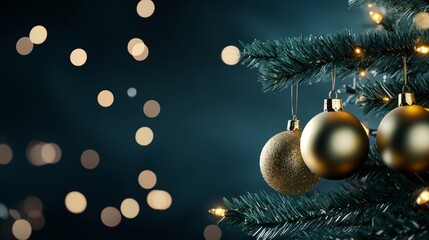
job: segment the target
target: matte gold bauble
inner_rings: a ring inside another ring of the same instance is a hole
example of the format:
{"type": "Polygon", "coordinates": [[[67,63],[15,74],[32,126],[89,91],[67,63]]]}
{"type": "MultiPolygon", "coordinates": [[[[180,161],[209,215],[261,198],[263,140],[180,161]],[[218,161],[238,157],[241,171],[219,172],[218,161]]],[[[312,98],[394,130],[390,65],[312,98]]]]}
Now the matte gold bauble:
{"type": "Polygon", "coordinates": [[[290,130],[279,133],[272,137],[265,145],[262,150],[260,157],[260,168],[263,177],[270,187],[279,192],[285,194],[298,194],[306,192],[312,188],[318,181],[319,177],[310,171],[302,160],[300,148],[300,142],[301,132],[298,127],[294,130],[290,130]]]}
{"type": "MultiPolygon", "coordinates": [[[[380,123],[377,133],[377,148],[385,164],[389,167],[396,170],[412,173],[424,171],[429,169],[429,113],[422,106],[413,104],[413,100],[410,105],[403,102],[398,105],[403,105],[396,108],[387,114],[380,123]]],[[[399,98],[401,100],[401,94],[399,98]]]]}
{"type": "Polygon", "coordinates": [[[363,127],[358,119],[349,113],[342,111],[342,104],[341,99],[325,99],[325,111],[312,118],[304,128],[301,139],[301,152],[305,163],[311,171],[321,177],[329,179],[341,179],[349,176],[359,169],[361,165],[365,162],[369,149],[369,139],[363,127]]]}

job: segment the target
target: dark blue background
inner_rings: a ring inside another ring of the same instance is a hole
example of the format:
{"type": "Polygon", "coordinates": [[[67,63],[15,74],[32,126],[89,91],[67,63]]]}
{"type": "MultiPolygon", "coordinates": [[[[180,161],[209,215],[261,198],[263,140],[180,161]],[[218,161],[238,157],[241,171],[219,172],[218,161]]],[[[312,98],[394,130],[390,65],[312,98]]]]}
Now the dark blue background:
{"type": "MultiPolygon", "coordinates": [[[[211,1],[154,1],[156,8],[154,15],[146,19],[140,18],[134,9],[139,1],[5,1],[1,2],[0,75],[0,140],[13,147],[14,159],[9,165],[0,166],[0,201],[11,208],[28,195],[41,197],[45,207],[46,226],[41,232],[33,232],[32,239],[203,239],[204,228],[218,219],[206,213],[209,208],[222,205],[221,198],[263,190],[273,192],[262,179],[259,168],[259,153],[266,141],[272,136],[285,129],[290,113],[289,90],[278,93],[262,93],[256,72],[240,65],[228,66],[221,61],[220,54],[224,47],[231,44],[241,47],[238,41],[250,42],[254,39],[267,40],[304,35],[334,33],[346,27],[361,32],[369,22],[366,11],[359,9],[349,9],[346,0],[259,1],[255,0],[229,1],[225,0],[211,1]],[[147,191],[140,188],[137,181],[138,174],[145,169],[152,169],[159,176],[156,188],[170,191],[174,202],[168,211],[156,211],[149,208],[146,202],[147,191]],[[27,144],[34,139],[58,143],[64,152],[59,164],[40,167],[32,167],[25,158],[27,144]],[[139,216],[133,220],[123,220],[117,228],[107,228],[100,222],[100,211],[107,206],[117,206],[128,196],[139,201],[141,209],[139,216]],[[32,27],[40,24],[48,29],[48,39],[44,44],[36,46],[29,56],[20,56],[15,49],[16,41],[23,36],[27,36],[32,27]],[[64,196],[71,190],[81,191],[88,198],[88,208],[82,215],[69,214],[64,205],[64,196]],[[149,59],[142,62],[135,61],[126,51],[127,42],[134,37],[142,38],[150,49],[149,59]],[[95,148],[102,158],[99,167],[91,171],[85,170],[80,163],[80,154],[87,148],[95,148]],[[155,137],[151,145],[142,148],[134,141],[135,130],[147,125],[154,131],[155,137]],[[74,67],[69,61],[69,53],[76,48],[84,48],[88,54],[88,61],[82,68],[74,67]],[[161,105],[161,113],[157,118],[149,119],[142,113],[142,106],[148,99],[156,99],[161,105]],[[109,88],[115,95],[115,101],[111,108],[101,108],[96,101],[98,92],[109,88]],[[126,93],[129,87],[137,87],[137,98],[129,98],[126,93]]],[[[322,109],[323,100],[331,86],[326,83],[301,88],[299,115],[304,124],[322,109]]],[[[246,235],[238,230],[223,229],[223,239],[245,239],[246,235]]],[[[10,238],[10,223],[0,219],[0,239],[10,238]]],[[[323,190],[336,187],[331,182],[323,181],[317,187],[323,190]]]]}

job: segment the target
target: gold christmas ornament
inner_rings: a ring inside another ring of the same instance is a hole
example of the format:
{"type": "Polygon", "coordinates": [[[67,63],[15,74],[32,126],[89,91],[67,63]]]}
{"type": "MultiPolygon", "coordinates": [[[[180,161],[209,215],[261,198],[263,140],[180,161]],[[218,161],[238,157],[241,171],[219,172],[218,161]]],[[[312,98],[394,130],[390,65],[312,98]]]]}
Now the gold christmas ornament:
{"type": "Polygon", "coordinates": [[[300,143],[301,133],[299,120],[290,120],[288,124],[288,130],[279,133],[272,137],[265,145],[262,150],[260,157],[260,168],[263,177],[270,187],[283,194],[298,194],[306,192],[312,188],[318,181],[319,177],[310,171],[305,164],[302,158],[300,148],[300,143]]]}
{"type": "Polygon", "coordinates": [[[342,111],[342,100],[337,98],[330,98],[325,100],[324,112],[320,113],[311,119],[304,129],[301,138],[301,152],[305,163],[311,171],[321,177],[329,179],[341,179],[352,175],[366,160],[369,149],[369,140],[365,130],[359,120],[349,113],[342,111]]]}
{"type": "Polygon", "coordinates": [[[425,110],[422,106],[415,104],[415,98],[413,93],[401,93],[398,98],[399,100],[398,107],[387,114],[380,123],[377,133],[377,148],[385,164],[392,169],[411,173],[420,172],[429,169],[429,112],[425,110]]]}

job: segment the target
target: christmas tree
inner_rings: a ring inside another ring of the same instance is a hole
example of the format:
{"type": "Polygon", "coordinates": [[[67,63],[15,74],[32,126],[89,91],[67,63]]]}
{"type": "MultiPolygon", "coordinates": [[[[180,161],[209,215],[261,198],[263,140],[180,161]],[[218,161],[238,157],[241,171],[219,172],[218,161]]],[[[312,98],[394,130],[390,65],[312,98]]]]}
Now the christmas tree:
{"type": "MultiPolygon", "coordinates": [[[[429,9],[429,2],[425,0],[349,0],[350,7],[369,7],[371,19],[377,24],[377,28],[368,32],[356,34],[346,30],[331,35],[300,37],[265,42],[256,40],[249,44],[243,44],[244,48],[241,52],[241,63],[258,71],[263,91],[280,91],[298,85],[320,84],[321,80],[329,80],[333,74],[332,90],[335,90],[335,78],[342,79],[358,74],[361,78],[371,75],[376,77],[347,86],[343,89],[349,96],[346,103],[358,105],[364,114],[386,115],[377,131],[368,129],[369,138],[377,135],[376,144],[372,144],[367,150],[358,150],[365,153],[364,162],[358,167],[353,167],[353,171],[338,175],[332,175],[332,166],[328,164],[329,170],[314,170],[321,165],[309,166],[308,152],[304,152],[308,141],[301,141],[301,149],[306,165],[319,176],[334,179],[345,179],[343,187],[335,191],[320,193],[304,193],[298,195],[255,193],[224,199],[226,209],[211,209],[211,213],[224,217],[218,222],[231,226],[239,226],[248,234],[261,239],[269,239],[281,236],[296,239],[429,239],[429,213],[428,209],[429,193],[428,188],[429,137],[427,133],[429,118],[429,103],[428,57],[429,49],[429,13],[425,12],[429,9]],[[419,131],[419,138],[411,139],[409,131],[419,131]],[[379,75],[386,75],[388,79],[377,79],[379,75]]],[[[310,130],[304,129],[303,137],[314,136],[305,132],[310,130]]],[[[337,94],[336,90],[329,94],[337,94]]]]}

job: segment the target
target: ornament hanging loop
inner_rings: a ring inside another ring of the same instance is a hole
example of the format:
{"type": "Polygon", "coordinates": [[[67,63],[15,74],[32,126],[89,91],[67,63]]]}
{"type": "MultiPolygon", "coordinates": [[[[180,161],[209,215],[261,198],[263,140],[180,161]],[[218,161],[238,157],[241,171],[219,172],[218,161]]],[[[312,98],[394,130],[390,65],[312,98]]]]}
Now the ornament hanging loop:
{"type": "Polygon", "coordinates": [[[328,94],[329,99],[333,98],[332,97],[332,93],[335,93],[335,98],[338,98],[337,92],[335,91],[336,79],[336,65],[334,65],[332,69],[332,87],[328,94]]]}
{"type": "Polygon", "coordinates": [[[403,59],[404,76],[404,84],[402,88],[402,93],[410,93],[411,91],[409,87],[408,86],[407,69],[407,60],[405,55],[404,54],[403,59]]]}
{"type": "Polygon", "coordinates": [[[402,94],[401,92],[398,96],[398,106],[406,106],[413,105],[416,103],[414,93],[412,93],[410,88],[408,87],[407,70],[407,62],[405,54],[403,57],[404,77],[404,84],[402,88],[402,94]]]}
{"type": "Polygon", "coordinates": [[[298,81],[291,86],[291,108],[292,118],[293,120],[297,120],[298,108],[298,96],[299,98],[298,91],[299,93],[298,88],[299,86],[298,81]],[[294,93],[294,86],[296,86],[295,90],[295,94],[294,93]],[[294,94],[295,96],[294,98],[294,94]]]}
{"type": "Polygon", "coordinates": [[[296,83],[292,84],[291,89],[291,106],[292,120],[289,120],[288,122],[287,129],[288,131],[301,130],[301,124],[297,117],[298,111],[298,87],[299,85],[298,80],[296,83]],[[294,85],[295,87],[295,94],[294,91],[294,85]]]}

